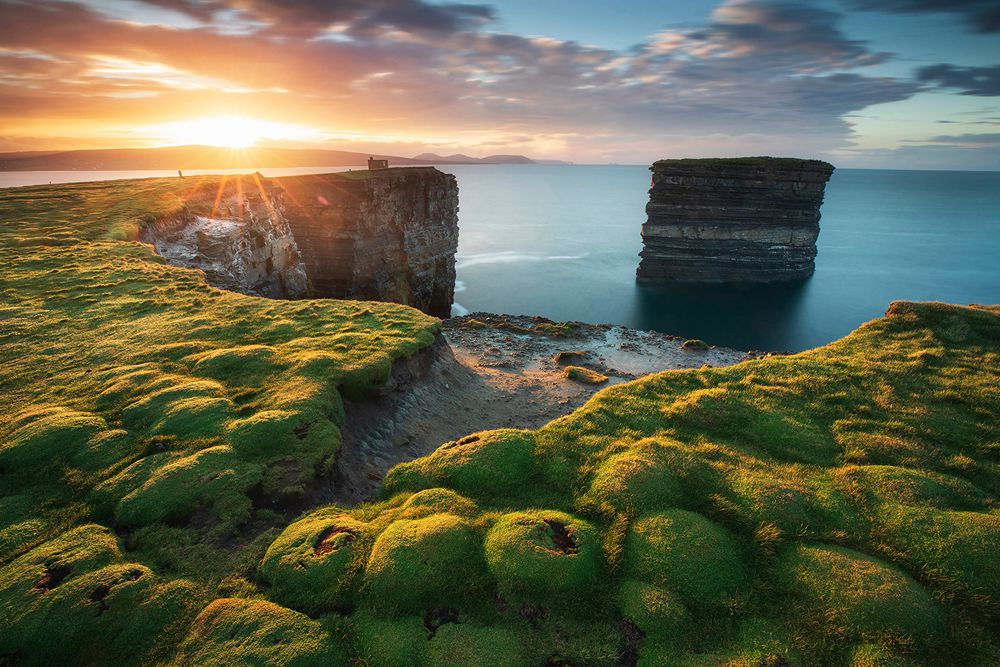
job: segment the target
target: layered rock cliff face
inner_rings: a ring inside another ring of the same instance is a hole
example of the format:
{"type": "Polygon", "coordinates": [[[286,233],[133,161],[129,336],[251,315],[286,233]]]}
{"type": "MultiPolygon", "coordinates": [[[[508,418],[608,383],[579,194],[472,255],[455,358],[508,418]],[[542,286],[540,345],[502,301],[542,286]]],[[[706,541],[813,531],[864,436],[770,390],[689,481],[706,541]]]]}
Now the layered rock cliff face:
{"type": "Polygon", "coordinates": [[[157,252],[173,264],[203,270],[209,283],[217,287],[250,294],[279,298],[300,298],[308,295],[308,281],[299,251],[283,213],[283,191],[261,179],[259,187],[245,187],[244,179],[232,179],[219,188],[209,208],[207,200],[195,198],[179,214],[152,221],[145,225],[141,239],[153,244],[157,252]]]}
{"type": "Polygon", "coordinates": [[[432,168],[394,168],[384,170],[286,178],[275,181],[286,191],[286,216],[304,262],[312,296],[382,300],[408,304],[435,316],[449,317],[454,295],[455,265],[458,237],[458,190],[455,177],[432,168]]]}
{"type": "Polygon", "coordinates": [[[643,247],[637,277],[639,281],[762,282],[802,279],[813,274],[823,190],[835,167],[822,161],[785,158],[754,158],[661,160],[654,164],[646,224],[642,226],[643,247]]]}
{"type": "Polygon", "coordinates": [[[204,270],[211,285],[240,292],[279,298],[328,297],[388,301],[407,304],[433,315],[448,318],[453,300],[458,232],[458,190],[455,177],[432,168],[399,168],[383,170],[265,179],[257,175],[226,180],[221,187],[195,186],[182,212],[146,223],[141,239],[151,243],[170,263],[204,270]]]}

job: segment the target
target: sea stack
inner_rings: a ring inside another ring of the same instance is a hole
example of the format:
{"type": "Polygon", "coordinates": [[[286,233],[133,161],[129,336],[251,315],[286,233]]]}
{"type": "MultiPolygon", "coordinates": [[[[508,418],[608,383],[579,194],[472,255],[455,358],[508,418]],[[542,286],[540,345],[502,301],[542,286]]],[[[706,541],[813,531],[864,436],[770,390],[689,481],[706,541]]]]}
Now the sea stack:
{"type": "Polygon", "coordinates": [[[643,282],[770,282],[805,279],[813,274],[824,189],[835,167],[825,162],[791,158],[749,157],[745,158],[659,160],[651,167],[652,181],[646,210],[648,218],[642,228],[643,248],[636,279],[643,282]]]}

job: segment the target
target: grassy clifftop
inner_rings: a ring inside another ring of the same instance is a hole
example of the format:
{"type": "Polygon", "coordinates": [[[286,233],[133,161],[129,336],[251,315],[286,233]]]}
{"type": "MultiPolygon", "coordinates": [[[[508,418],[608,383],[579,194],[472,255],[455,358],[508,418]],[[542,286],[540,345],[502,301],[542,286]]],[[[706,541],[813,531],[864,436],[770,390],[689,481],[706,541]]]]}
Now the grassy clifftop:
{"type": "Polygon", "coordinates": [[[1000,653],[1000,310],[902,303],[841,341],[805,354],[747,362],[734,367],[663,373],[603,391],[577,412],[536,431],[504,430],[470,435],[389,472],[380,503],[354,508],[322,506],[291,517],[286,507],[311,503],[308,490],[338,451],[342,390],[360,390],[384,377],[391,361],[429,344],[438,322],[402,306],[338,301],[276,302],[216,291],[193,272],[165,265],[133,237],[143,213],[173,210],[186,200],[183,181],[165,180],[0,191],[0,389],[7,402],[0,427],[0,660],[15,664],[494,665],[834,665],[997,664],[1000,653]]]}
{"type": "MultiPolygon", "coordinates": [[[[0,391],[5,403],[0,419],[0,558],[4,631],[0,631],[0,654],[11,652],[42,663],[37,651],[40,614],[69,614],[66,623],[87,636],[90,590],[75,591],[82,600],[56,602],[87,569],[53,564],[50,549],[59,549],[71,527],[94,522],[113,527],[125,538],[126,552],[107,531],[88,530],[110,546],[93,565],[118,562],[138,551],[161,571],[192,576],[201,583],[169,581],[165,587],[193,586],[198,595],[180,595],[199,610],[215,593],[209,588],[231,575],[230,559],[238,561],[248,541],[275,525],[285,520],[272,508],[305,503],[312,483],[327,472],[340,446],[341,392],[361,392],[385,379],[393,362],[431,344],[440,322],[412,309],[394,305],[341,301],[272,301],[209,288],[200,272],[169,266],[147,246],[133,241],[143,220],[211,206],[218,179],[150,179],[0,191],[0,391]],[[52,568],[60,589],[41,595],[36,580],[22,592],[16,571],[37,560],[35,567],[52,568]]],[[[163,628],[149,628],[149,637],[132,637],[121,647],[99,646],[81,659],[136,659],[163,628]]],[[[145,591],[117,605],[123,619],[160,595],[145,591]]],[[[142,572],[138,582],[159,576],[137,565],[127,575],[142,572]]],[[[243,188],[254,197],[255,180],[240,179],[243,188]]],[[[116,583],[94,583],[115,591],[116,583]]]]}
{"type": "MultiPolygon", "coordinates": [[[[308,611],[357,607],[352,617],[362,656],[398,655],[408,631],[449,609],[448,647],[431,631],[411,664],[484,664],[499,644],[509,647],[505,664],[582,664],[803,665],[995,664],[1000,657],[1000,572],[996,555],[1000,546],[1000,314],[995,310],[899,302],[881,319],[826,347],[796,356],[752,361],[728,368],[664,373],[605,390],[576,412],[537,431],[502,431],[473,435],[389,472],[382,505],[354,511],[350,559],[340,554],[337,592],[352,596],[353,605],[297,597],[287,591],[320,565],[264,569],[271,597],[308,611]],[[441,663],[438,652],[465,657],[441,663]]],[[[294,524],[271,546],[265,564],[280,562],[349,515],[328,507],[294,524]]]]}

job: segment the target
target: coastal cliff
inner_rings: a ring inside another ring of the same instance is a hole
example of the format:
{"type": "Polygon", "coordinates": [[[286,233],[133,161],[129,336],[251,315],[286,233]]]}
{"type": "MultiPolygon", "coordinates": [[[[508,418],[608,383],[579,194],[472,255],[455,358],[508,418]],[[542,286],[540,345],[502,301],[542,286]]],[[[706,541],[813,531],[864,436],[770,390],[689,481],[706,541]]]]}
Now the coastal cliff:
{"type": "Polygon", "coordinates": [[[285,215],[302,257],[309,280],[311,296],[378,300],[407,304],[438,317],[449,317],[454,295],[455,261],[458,239],[458,189],[455,177],[432,168],[396,168],[383,170],[285,178],[275,180],[285,192],[285,215]]]}
{"type": "Polygon", "coordinates": [[[243,293],[278,298],[302,298],[308,295],[308,281],[297,245],[284,215],[283,190],[269,183],[258,180],[257,187],[247,188],[240,178],[223,182],[211,203],[211,208],[207,210],[208,200],[201,201],[201,205],[186,206],[178,213],[147,221],[140,235],[141,240],[151,243],[159,254],[175,265],[200,269],[205,272],[207,281],[214,286],[243,293]]]}
{"type": "Polygon", "coordinates": [[[807,278],[813,273],[824,188],[835,167],[822,161],[785,158],[754,157],[750,158],[659,160],[651,167],[652,181],[646,210],[648,218],[642,228],[643,248],[636,279],[645,282],[672,281],[709,282],[769,282],[807,278]]]}
{"type": "Polygon", "coordinates": [[[439,317],[449,317],[454,294],[458,225],[458,190],[455,177],[432,168],[399,168],[391,169],[269,179],[256,175],[226,179],[219,188],[195,185],[181,210],[146,221],[139,238],[151,244],[171,264],[203,270],[210,285],[243,293],[280,298],[333,297],[402,303],[439,317]]]}

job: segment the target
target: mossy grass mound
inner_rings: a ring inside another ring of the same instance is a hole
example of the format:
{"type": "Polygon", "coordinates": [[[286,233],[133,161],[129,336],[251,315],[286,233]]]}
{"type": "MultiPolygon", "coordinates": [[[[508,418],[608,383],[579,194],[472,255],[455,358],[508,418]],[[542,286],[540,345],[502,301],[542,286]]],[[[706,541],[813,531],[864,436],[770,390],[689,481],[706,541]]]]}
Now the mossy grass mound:
{"type": "Polygon", "coordinates": [[[439,513],[447,513],[465,517],[470,517],[478,514],[478,509],[475,503],[469,499],[449,489],[441,488],[431,488],[415,493],[408,497],[402,505],[399,517],[412,519],[419,518],[439,513]]]}
{"type": "Polygon", "coordinates": [[[56,476],[66,468],[74,468],[86,471],[95,471],[128,454],[124,431],[112,429],[103,418],[93,413],[52,405],[39,405],[20,412],[8,427],[4,440],[0,445],[0,469],[12,476],[46,480],[56,476]]]}
{"type": "Polygon", "coordinates": [[[266,601],[235,599],[217,599],[198,615],[192,626],[191,632],[180,647],[176,664],[216,666],[235,665],[256,665],[300,667],[324,667],[347,664],[346,650],[331,631],[320,623],[304,615],[266,601]]]}
{"type": "Polygon", "coordinates": [[[0,654],[16,655],[22,664],[133,664],[169,656],[178,637],[196,613],[201,593],[196,586],[183,580],[164,581],[142,564],[124,562],[118,541],[103,527],[88,525],[67,532],[37,547],[0,569],[0,605],[4,618],[4,630],[0,635],[0,654]]]}
{"type": "Polygon", "coordinates": [[[698,456],[694,449],[674,440],[658,438],[648,438],[626,445],[621,452],[607,456],[598,467],[588,490],[577,503],[580,508],[603,514],[620,514],[635,515],[680,506],[696,507],[703,504],[718,485],[718,473],[698,456]]]}
{"type": "Polygon", "coordinates": [[[888,638],[907,643],[932,642],[942,629],[941,615],[928,593],[904,571],[875,558],[847,548],[814,544],[801,544],[791,549],[779,567],[784,587],[798,604],[796,611],[813,620],[818,631],[837,637],[860,639],[888,638]]]}
{"type": "Polygon", "coordinates": [[[632,525],[626,538],[625,561],[628,571],[639,580],[655,584],[677,593],[689,604],[698,605],[718,604],[735,593],[745,581],[746,572],[738,544],[729,531],[699,514],[683,510],[669,510],[640,518],[632,525]]]}
{"type": "Polygon", "coordinates": [[[1000,569],[997,565],[1000,552],[1000,514],[962,511],[947,511],[929,507],[916,507],[900,505],[887,505],[878,513],[875,534],[883,539],[888,551],[914,572],[922,573],[929,582],[1000,619],[1000,569]]]}
{"type": "Polygon", "coordinates": [[[552,601],[562,604],[585,605],[592,602],[598,586],[605,573],[604,560],[597,531],[587,522],[571,515],[555,511],[538,510],[503,515],[492,526],[486,536],[484,547],[487,565],[502,594],[521,600],[526,598],[547,604],[552,601]]]}
{"type": "Polygon", "coordinates": [[[333,610],[351,602],[355,585],[355,578],[364,562],[364,547],[367,525],[344,514],[320,511],[289,525],[268,548],[261,565],[260,572],[264,581],[270,585],[269,593],[272,598],[289,606],[311,613],[333,610]]]}
{"type": "Polygon", "coordinates": [[[678,643],[683,635],[685,625],[690,621],[688,611],[677,594],[668,591],[660,587],[632,579],[626,579],[621,584],[618,595],[618,604],[623,617],[636,626],[647,637],[654,641],[663,639],[665,643],[673,642],[678,643]]]}
{"type": "Polygon", "coordinates": [[[261,467],[240,461],[228,446],[219,446],[200,451],[192,455],[174,459],[159,466],[136,488],[122,497],[115,509],[115,519],[125,526],[141,526],[163,521],[177,520],[188,516],[201,507],[209,508],[221,522],[236,525],[248,517],[251,504],[246,492],[262,478],[261,467]]]}
{"type": "Polygon", "coordinates": [[[498,667],[531,667],[538,663],[529,659],[525,648],[515,633],[503,627],[485,627],[466,624],[451,623],[439,627],[429,642],[427,648],[427,667],[465,667],[475,665],[490,665],[498,667]]]}
{"type": "Polygon", "coordinates": [[[360,659],[369,665],[378,665],[382,667],[423,667],[427,664],[426,651],[428,631],[421,616],[405,616],[389,619],[374,617],[362,613],[352,617],[352,627],[355,638],[356,651],[360,659]]]}
{"type": "Polygon", "coordinates": [[[732,506],[737,516],[749,526],[766,526],[775,528],[780,536],[797,537],[832,535],[855,530],[859,524],[858,511],[846,496],[838,491],[824,471],[794,466],[758,466],[746,465],[734,469],[727,475],[726,488],[722,495],[732,506]]]}
{"type": "Polygon", "coordinates": [[[487,501],[505,501],[529,491],[532,478],[537,476],[533,434],[526,431],[505,429],[468,436],[441,446],[430,456],[396,466],[387,475],[383,484],[383,494],[388,495],[401,491],[416,491],[437,486],[446,486],[470,498],[487,501]]]}
{"type": "Polygon", "coordinates": [[[988,496],[973,484],[956,476],[890,465],[866,465],[862,466],[846,466],[835,471],[836,484],[846,492],[865,494],[872,504],[884,503],[901,504],[915,506],[931,506],[943,509],[982,509],[987,506],[988,496]]]}
{"type": "Polygon", "coordinates": [[[453,515],[441,513],[418,519],[401,519],[393,522],[375,539],[364,573],[365,603],[378,612],[385,614],[414,612],[421,613],[435,607],[459,607],[486,591],[486,569],[483,559],[480,534],[466,521],[453,515]]]}

